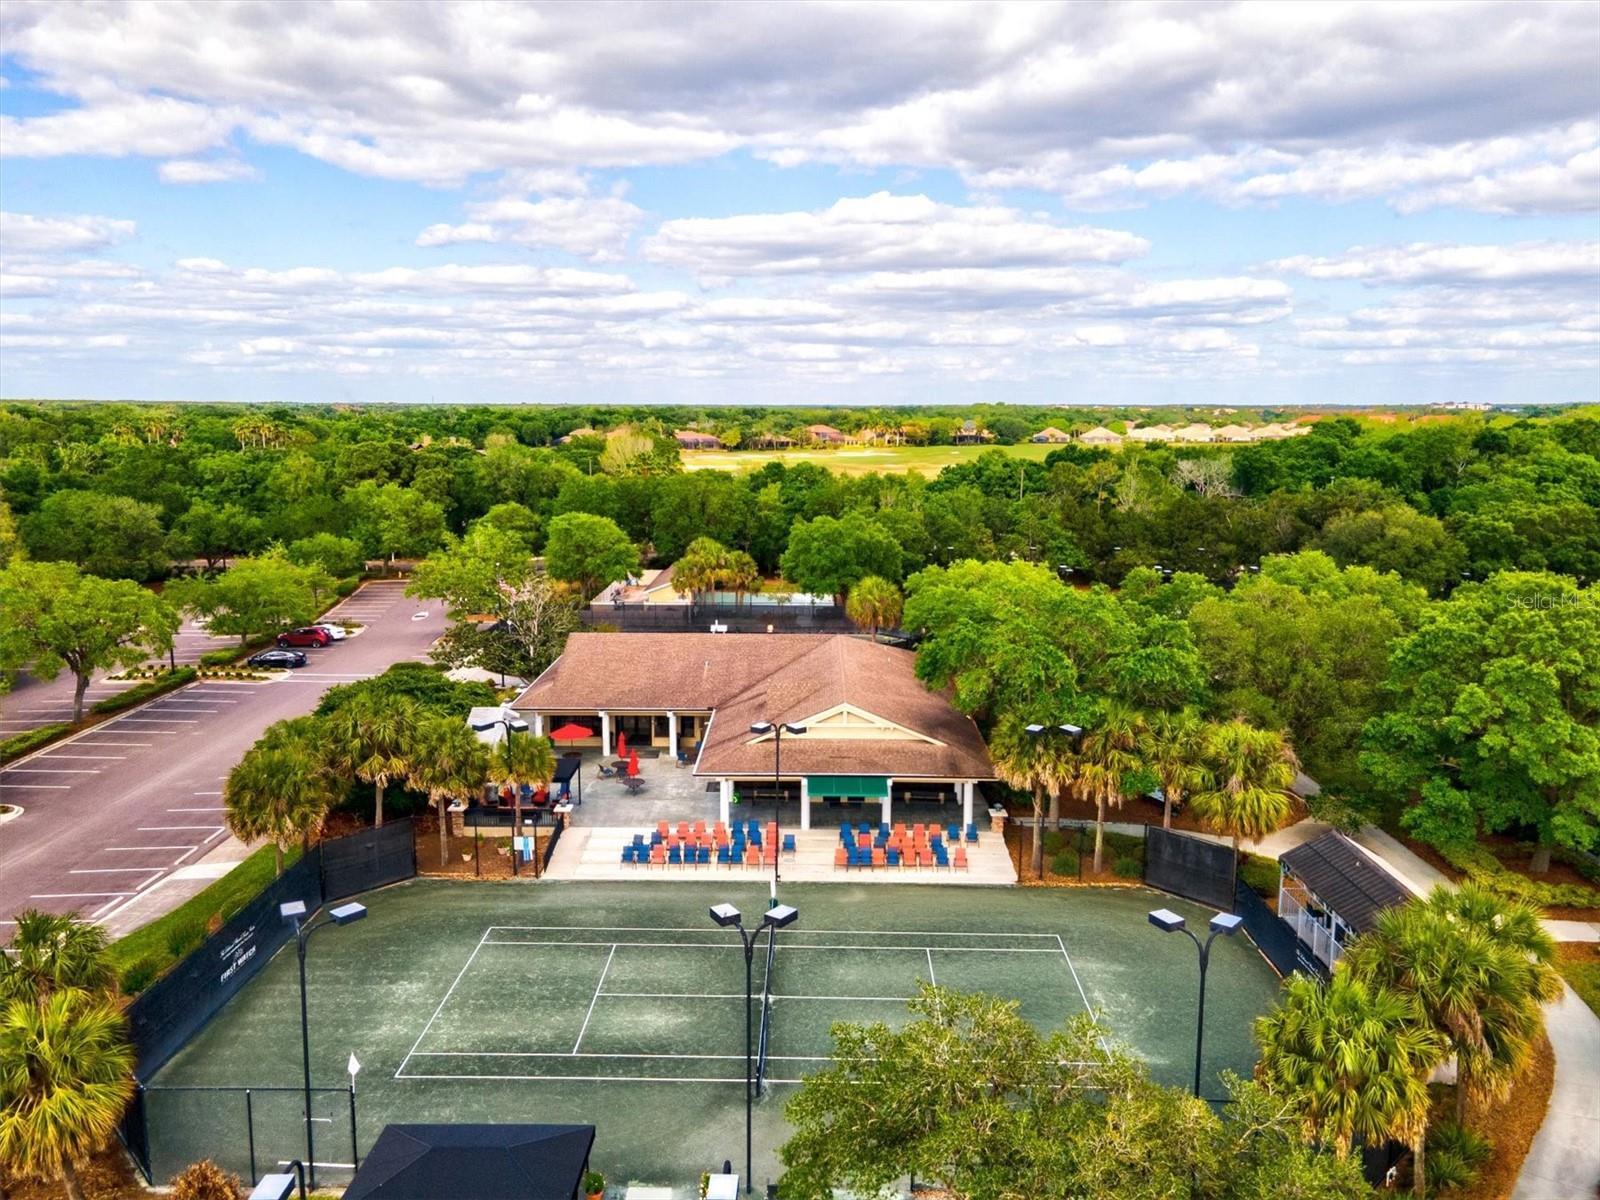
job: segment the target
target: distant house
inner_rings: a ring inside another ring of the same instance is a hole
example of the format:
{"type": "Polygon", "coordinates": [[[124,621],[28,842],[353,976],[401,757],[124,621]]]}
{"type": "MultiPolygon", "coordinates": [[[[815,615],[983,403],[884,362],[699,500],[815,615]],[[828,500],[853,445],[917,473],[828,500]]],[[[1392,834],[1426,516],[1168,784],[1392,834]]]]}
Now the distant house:
{"type": "Polygon", "coordinates": [[[837,429],[827,425],[818,424],[806,426],[806,431],[812,440],[819,443],[833,445],[839,445],[850,444],[854,439],[837,429]]]}
{"type": "Polygon", "coordinates": [[[1070,435],[1056,427],[1050,426],[1033,435],[1030,440],[1035,443],[1065,443],[1070,441],[1070,435]]]}
{"type": "Polygon", "coordinates": [[[1094,446],[1120,446],[1124,440],[1122,436],[1102,426],[1097,426],[1078,436],[1082,444],[1094,446]]]}
{"type": "Polygon", "coordinates": [[[794,447],[796,443],[794,439],[775,433],[766,432],[752,435],[748,440],[748,445],[754,449],[788,449],[794,447]]]}
{"type": "Polygon", "coordinates": [[[1258,440],[1280,440],[1296,436],[1297,430],[1278,423],[1269,423],[1256,430],[1256,436],[1258,440]]]}
{"type": "Polygon", "coordinates": [[[1250,428],[1236,424],[1228,424],[1213,431],[1213,441],[1234,443],[1249,442],[1255,439],[1255,432],[1250,428]]]}
{"type": "Polygon", "coordinates": [[[591,427],[587,426],[583,426],[573,430],[558,439],[559,444],[566,444],[577,438],[598,436],[598,431],[591,427]]]}
{"type": "Polygon", "coordinates": [[[1193,423],[1174,430],[1172,440],[1183,442],[1205,443],[1213,441],[1213,432],[1210,426],[1198,423],[1193,423]]]}
{"type": "Polygon", "coordinates": [[[722,444],[719,438],[707,433],[689,430],[679,430],[674,432],[674,437],[681,449],[691,450],[714,449],[722,449],[722,444]]]}
{"type": "Polygon", "coordinates": [[[1174,432],[1170,426],[1162,424],[1152,426],[1130,429],[1126,435],[1126,439],[1144,443],[1165,442],[1174,440],[1174,432]]]}
{"type": "Polygon", "coordinates": [[[952,440],[956,445],[969,444],[978,444],[993,440],[995,435],[987,430],[980,429],[974,420],[968,418],[955,433],[952,440]]]}
{"type": "Polygon", "coordinates": [[[686,605],[693,599],[689,594],[678,591],[674,585],[675,564],[659,570],[646,569],[641,576],[609,584],[591,601],[590,608],[598,610],[619,604],[686,605]]]}

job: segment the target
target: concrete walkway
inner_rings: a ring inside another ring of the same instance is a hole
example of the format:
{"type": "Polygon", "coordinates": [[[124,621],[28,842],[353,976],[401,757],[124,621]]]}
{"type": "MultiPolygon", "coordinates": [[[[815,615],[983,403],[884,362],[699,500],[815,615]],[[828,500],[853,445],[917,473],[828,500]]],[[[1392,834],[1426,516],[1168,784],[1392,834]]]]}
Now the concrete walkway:
{"type": "Polygon", "coordinates": [[[1529,1150],[1512,1194],[1512,1200],[1573,1200],[1595,1196],[1600,1183],[1600,1020],[1568,986],[1560,1000],[1547,1007],[1547,1031],[1555,1056],[1554,1082],[1546,1116],[1529,1150]]]}

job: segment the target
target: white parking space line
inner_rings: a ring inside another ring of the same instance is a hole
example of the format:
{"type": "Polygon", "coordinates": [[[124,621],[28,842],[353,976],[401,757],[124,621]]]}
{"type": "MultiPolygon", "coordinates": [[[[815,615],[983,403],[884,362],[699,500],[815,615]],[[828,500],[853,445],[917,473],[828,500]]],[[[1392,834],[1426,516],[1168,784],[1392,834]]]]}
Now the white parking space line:
{"type": "Polygon", "coordinates": [[[46,751],[40,756],[52,760],[59,759],[82,760],[124,760],[128,756],[104,755],[86,755],[66,753],[55,751],[46,751]]]}
{"type": "Polygon", "coordinates": [[[197,848],[186,844],[176,845],[121,846],[106,847],[100,852],[134,852],[155,851],[192,850],[197,848]]]}
{"type": "Polygon", "coordinates": [[[199,796],[220,796],[224,794],[222,790],[197,790],[192,794],[199,796]]]}
{"type": "Polygon", "coordinates": [[[159,873],[169,868],[163,867],[129,867],[127,868],[79,868],[69,870],[69,874],[99,874],[122,873],[159,873]]]}
{"type": "Polygon", "coordinates": [[[0,773],[10,774],[15,773],[79,774],[88,774],[99,773],[100,768],[66,768],[30,767],[11,767],[3,768],[0,773]]]}
{"type": "Polygon", "coordinates": [[[44,784],[19,783],[8,781],[1,785],[3,789],[16,790],[71,790],[69,785],[62,784],[58,785],[44,784]]]}
{"type": "Polygon", "coordinates": [[[225,811],[224,807],[210,806],[208,807],[174,807],[166,809],[166,811],[179,813],[186,812],[219,813],[225,811]]]}
{"type": "Polygon", "coordinates": [[[117,891],[119,892],[80,892],[32,894],[29,899],[52,898],[104,897],[124,897],[136,894],[137,893],[117,891]]]}
{"type": "Polygon", "coordinates": [[[213,824],[183,824],[179,825],[145,826],[136,828],[140,832],[152,831],[210,830],[217,830],[217,826],[213,824]]]}
{"type": "Polygon", "coordinates": [[[146,748],[153,747],[153,743],[102,742],[90,742],[80,739],[75,744],[93,748],[109,747],[114,748],[146,748]]]}

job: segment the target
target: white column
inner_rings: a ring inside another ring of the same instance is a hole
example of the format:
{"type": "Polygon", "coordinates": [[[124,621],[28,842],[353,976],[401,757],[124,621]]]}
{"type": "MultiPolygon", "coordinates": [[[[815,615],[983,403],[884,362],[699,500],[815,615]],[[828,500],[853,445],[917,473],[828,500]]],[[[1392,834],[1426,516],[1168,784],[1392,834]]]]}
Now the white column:
{"type": "Polygon", "coordinates": [[[670,710],[667,714],[669,729],[669,754],[674,761],[677,757],[679,752],[679,735],[678,718],[676,712],[670,710]]]}
{"type": "Polygon", "coordinates": [[[719,785],[719,805],[720,819],[725,826],[729,825],[733,790],[733,781],[729,779],[721,779],[719,785]]]}
{"type": "Polygon", "coordinates": [[[612,753],[612,724],[609,712],[601,712],[602,728],[602,757],[609,758],[612,753]]]}
{"type": "Polygon", "coordinates": [[[963,836],[965,836],[965,828],[973,823],[973,810],[975,785],[973,781],[968,780],[960,784],[961,788],[963,807],[963,836]]]}
{"type": "Polygon", "coordinates": [[[800,829],[805,830],[811,829],[811,815],[808,780],[807,776],[800,776],[799,783],[800,809],[800,829]]]}
{"type": "Polygon", "coordinates": [[[894,780],[890,778],[885,781],[885,793],[882,803],[881,822],[892,825],[892,814],[891,809],[892,791],[894,780]]]}
{"type": "Polygon", "coordinates": [[[532,717],[532,733],[536,736],[543,736],[545,732],[544,723],[544,715],[541,713],[534,713],[532,717]]]}

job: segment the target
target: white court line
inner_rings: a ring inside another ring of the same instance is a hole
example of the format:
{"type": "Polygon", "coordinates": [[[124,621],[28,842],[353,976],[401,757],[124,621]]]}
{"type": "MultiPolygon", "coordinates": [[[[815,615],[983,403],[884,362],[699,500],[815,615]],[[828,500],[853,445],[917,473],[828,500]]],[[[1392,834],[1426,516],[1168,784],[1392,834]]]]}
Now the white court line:
{"type": "MultiPolygon", "coordinates": [[[[803,931],[789,930],[785,933],[786,940],[800,935],[845,935],[871,937],[887,936],[991,938],[996,937],[1060,940],[1057,934],[1017,932],[999,934],[993,931],[973,932],[928,930],[893,930],[809,928],[803,931]]],[[[488,930],[548,931],[615,932],[687,932],[715,936],[715,931],[702,926],[664,927],[658,926],[604,926],[550,925],[527,926],[517,925],[491,925],[488,930]]]]}
{"type": "Polygon", "coordinates": [[[1074,965],[1059,934],[1055,938],[1060,948],[1060,952],[1065,959],[1084,1004],[1085,1011],[1093,1013],[1094,1009],[1090,1003],[1074,965]]]}
{"type": "MultiPolygon", "coordinates": [[[[607,946],[640,947],[665,950],[740,950],[738,944],[713,942],[687,943],[636,941],[489,940],[484,944],[495,945],[553,946],[607,946]]],[[[889,952],[922,953],[929,948],[925,946],[888,946],[837,944],[812,944],[808,945],[785,945],[785,953],[819,950],[840,950],[878,953],[889,952]]],[[[940,946],[941,953],[964,953],[1035,954],[1056,955],[1061,951],[1051,947],[1035,948],[956,946],[940,946]]]]}
{"type": "Polygon", "coordinates": [[[937,982],[935,974],[931,951],[931,947],[925,947],[927,958],[929,973],[929,981],[931,985],[937,986],[937,982]]]}
{"type": "Polygon", "coordinates": [[[616,945],[613,944],[603,969],[590,1005],[579,1034],[573,1048],[572,1054],[576,1055],[590,1020],[614,956],[616,945]]]}
{"type": "MultiPolygon", "coordinates": [[[[700,993],[602,992],[605,998],[693,999],[718,1000],[744,1000],[745,993],[728,993],[724,994],[700,993]]],[[[915,998],[910,996],[835,996],[774,994],[771,998],[775,1001],[868,1002],[883,1002],[906,1003],[915,998]]]]}
{"type": "MultiPolygon", "coordinates": [[[[661,1077],[586,1075],[532,1075],[514,1074],[492,1075],[442,1074],[397,1074],[394,1079],[401,1080],[472,1081],[481,1082],[524,1081],[580,1082],[619,1082],[642,1083],[749,1084],[745,1077],[661,1077]]],[[[789,1084],[802,1082],[801,1080],[769,1079],[768,1084],[789,1084]]]]}
{"type": "Polygon", "coordinates": [[[455,988],[464,976],[481,949],[487,936],[487,929],[484,936],[475,947],[416,1040],[398,1068],[395,1077],[399,1077],[409,1059],[416,1050],[449,999],[455,988]]]}

